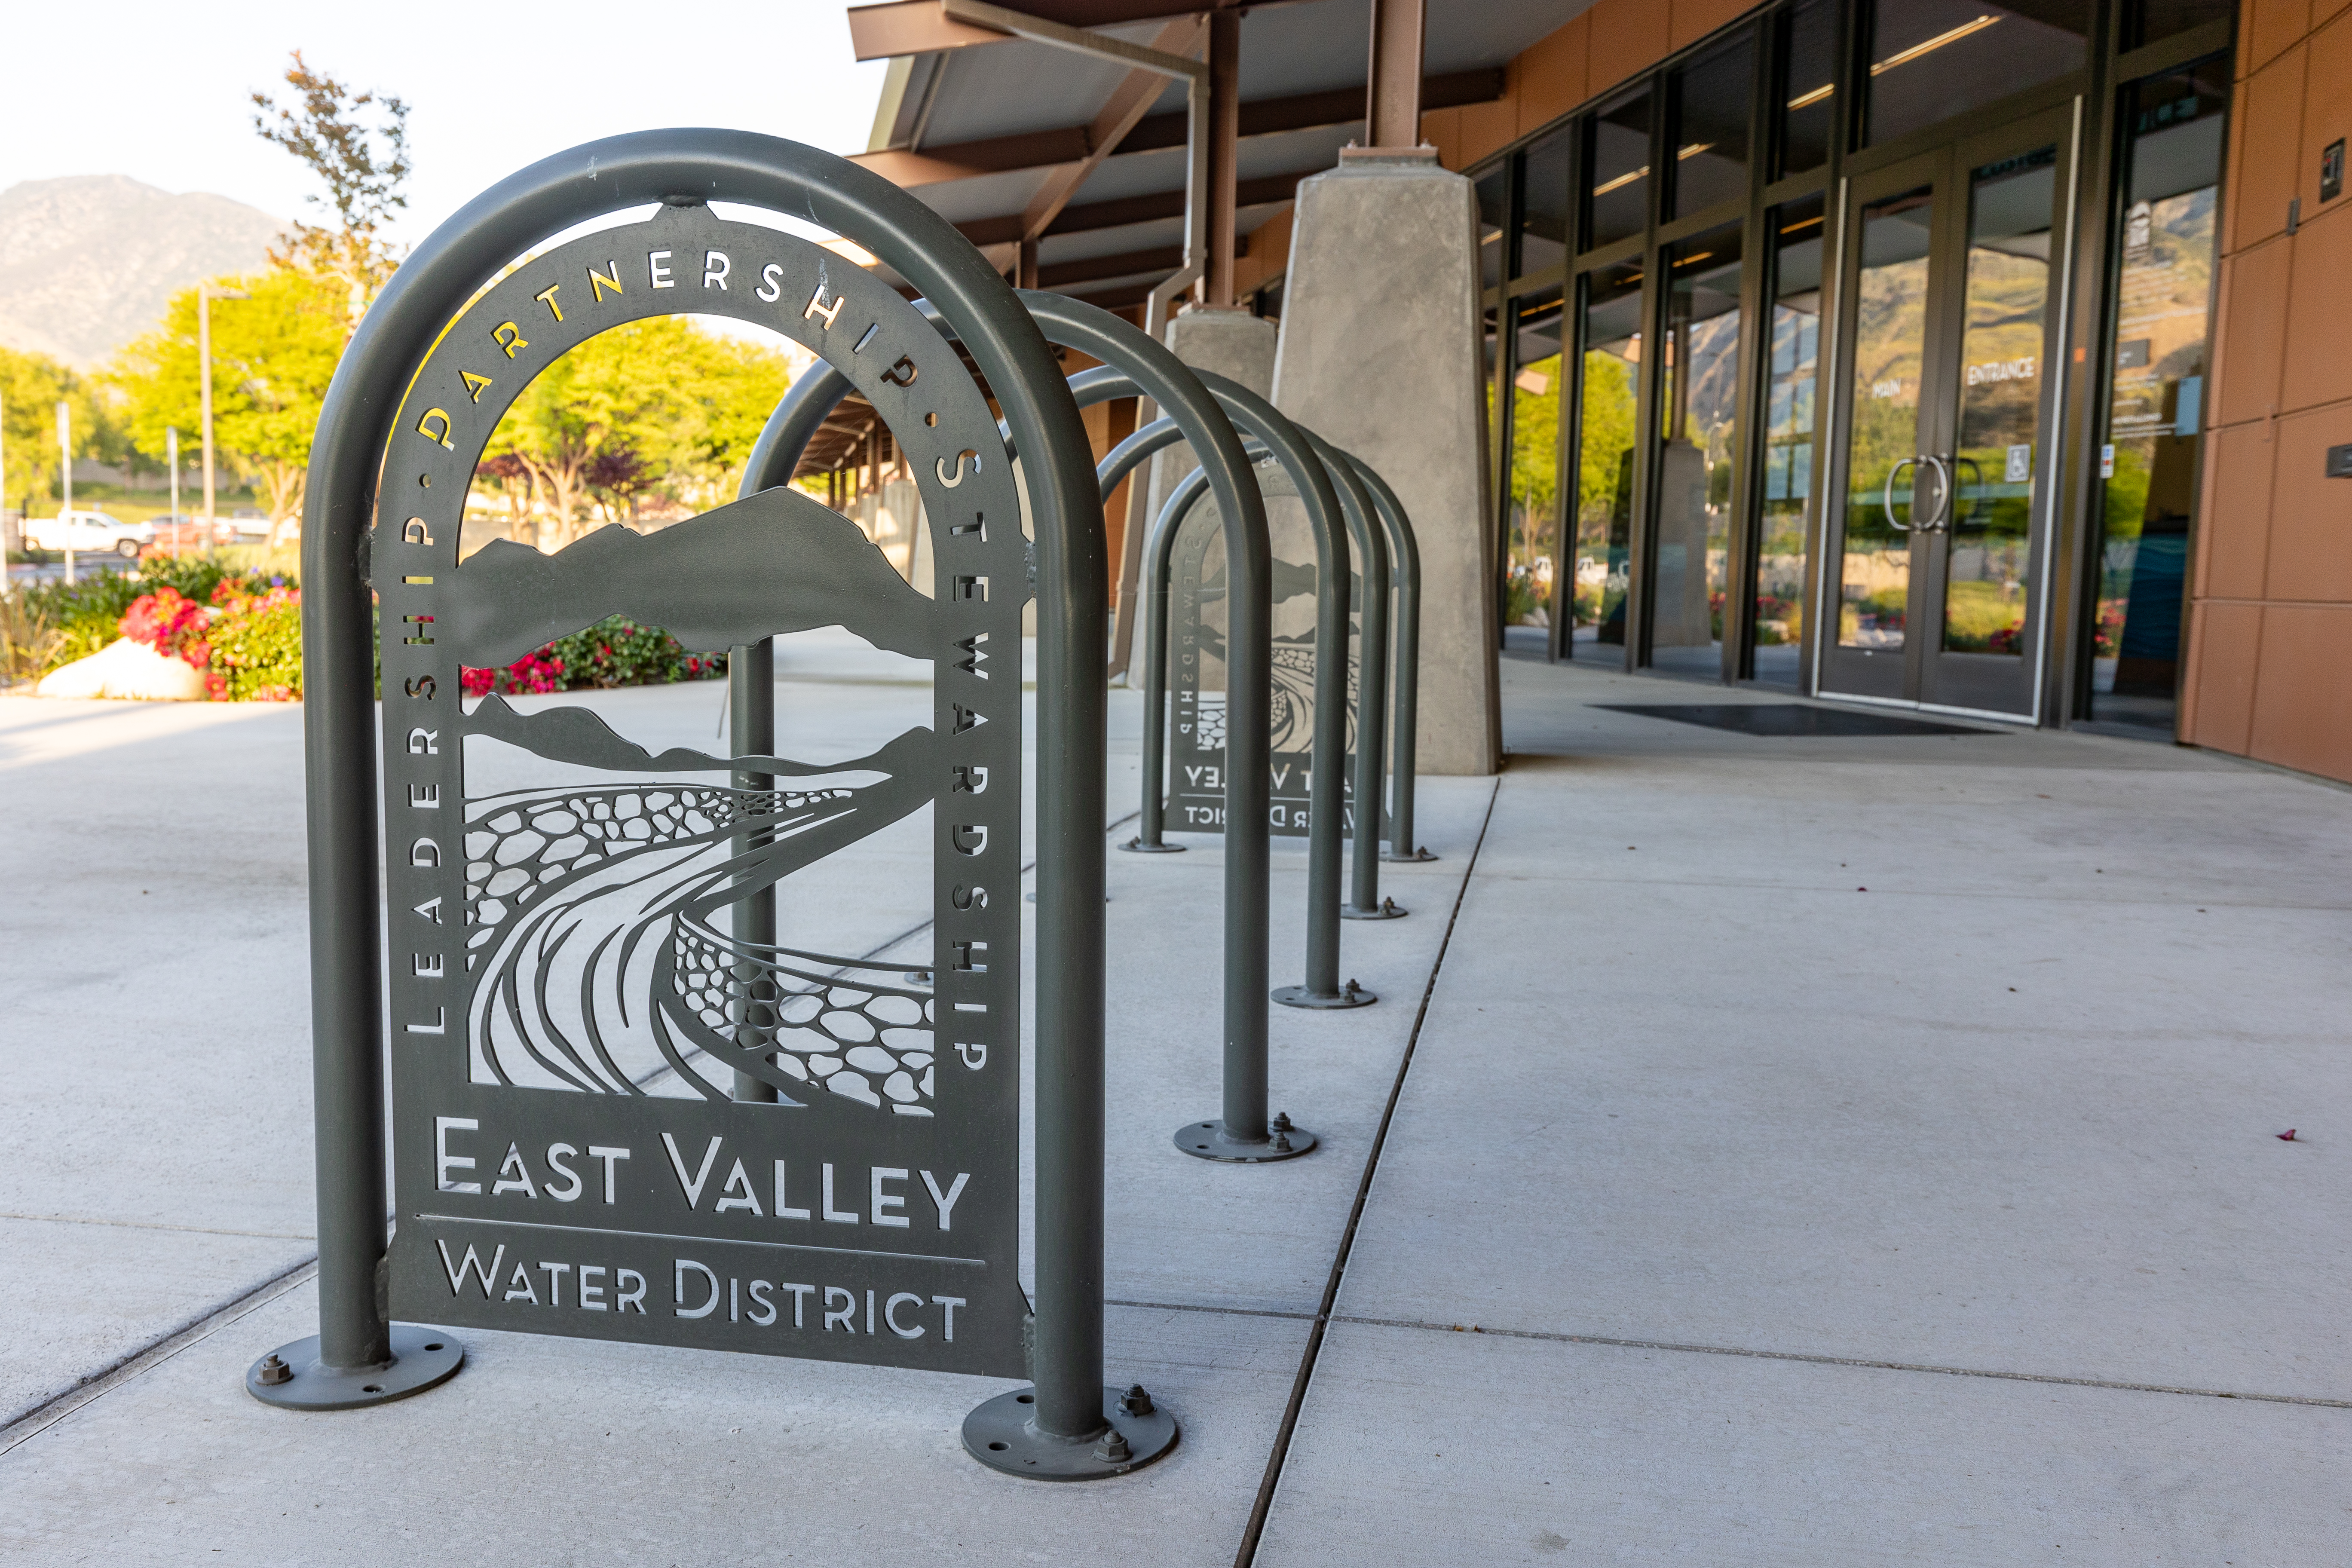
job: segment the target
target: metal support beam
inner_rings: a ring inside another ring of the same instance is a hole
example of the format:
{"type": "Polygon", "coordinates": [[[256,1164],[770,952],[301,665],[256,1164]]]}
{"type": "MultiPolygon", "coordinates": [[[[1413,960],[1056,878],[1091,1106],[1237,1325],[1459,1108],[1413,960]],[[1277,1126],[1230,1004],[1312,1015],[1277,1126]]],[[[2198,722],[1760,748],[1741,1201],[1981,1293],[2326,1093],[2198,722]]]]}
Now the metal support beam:
{"type": "MultiPolygon", "coordinates": [[[[1207,196],[1204,298],[1209,306],[1230,308],[1233,303],[1233,268],[1236,217],[1237,155],[1240,92],[1239,66],[1242,16],[1234,10],[1213,12],[1209,19],[1209,112],[1206,129],[1207,196]]],[[[1201,126],[1193,126],[1193,144],[1198,163],[1201,126]]]]}
{"type": "Polygon", "coordinates": [[[1420,145],[1421,82],[1425,34],[1425,0],[1373,0],[1370,32],[1366,146],[1383,148],[1407,148],[1420,145]]]}

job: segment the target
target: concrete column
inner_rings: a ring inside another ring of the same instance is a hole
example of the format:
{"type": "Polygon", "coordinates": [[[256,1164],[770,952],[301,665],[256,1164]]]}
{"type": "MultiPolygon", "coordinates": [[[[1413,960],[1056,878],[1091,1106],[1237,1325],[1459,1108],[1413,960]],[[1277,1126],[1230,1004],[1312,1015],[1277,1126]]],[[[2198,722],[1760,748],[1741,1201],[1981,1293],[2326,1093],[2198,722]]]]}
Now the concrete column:
{"type": "Polygon", "coordinates": [[[1484,455],[1486,438],[1475,198],[1471,181],[1438,167],[1433,149],[1343,152],[1339,167],[1303,182],[1298,190],[1272,398],[1286,415],[1374,466],[1396,490],[1417,532],[1423,576],[1417,771],[1431,774],[1491,774],[1500,763],[1495,544],[1484,455]]]}
{"type": "MultiPolygon", "coordinates": [[[[1276,330],[1273,324],[1243,310],[1194,308],[1184,310],[1168,324],[1168,347],[1187,365],[1221,374],[1263,395],[1270,395],[1275,377],[1276,330]]],[[[1141,548],[1151,521],[1179,483],[1199,465],[1189,445],[1181,444],[1156,456],[1150,464],[1147,508],[1140,526],[1128,529],[1122,551],[1119,597],[1113,639],[1117,660],[1123,663],[1131,654],[1138,620],[1141,548]]]]}

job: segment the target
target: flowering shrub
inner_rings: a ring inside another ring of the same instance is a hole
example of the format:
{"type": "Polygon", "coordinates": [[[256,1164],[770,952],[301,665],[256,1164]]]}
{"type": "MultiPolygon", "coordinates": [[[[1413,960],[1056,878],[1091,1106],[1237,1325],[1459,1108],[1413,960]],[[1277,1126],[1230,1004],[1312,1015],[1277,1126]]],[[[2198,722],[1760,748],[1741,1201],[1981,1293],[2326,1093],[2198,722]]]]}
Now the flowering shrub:
{"type": "Polygon", "coordinates": [[[725,656],[699,656],[688,653],[677,640],[659,628],[646,626],[617,616],[560,638],[500,669],[465,668],[460,674],[463,690],[470,698],[495,692],[523,694],[715,679],[726,673],[725,656]]]}
{"type": "Polygon", "coordinates": [[[212,627],[212,667],[207,679],[214,700],[299,701],[302,692],[300,594],[279,576],[264,583],[259,579],[225,580],[214,589],[215,618],[212,627]]]}
{"type": "Polygon", "coordinates": [[[212,659],[208,633],[210,616],[203,605],[184,598],[174,588],[165,585],[134,599],[117,621],[120,636],[151,647],[168,658],[177,658],[198,670],[205,670],[212,659]]]}

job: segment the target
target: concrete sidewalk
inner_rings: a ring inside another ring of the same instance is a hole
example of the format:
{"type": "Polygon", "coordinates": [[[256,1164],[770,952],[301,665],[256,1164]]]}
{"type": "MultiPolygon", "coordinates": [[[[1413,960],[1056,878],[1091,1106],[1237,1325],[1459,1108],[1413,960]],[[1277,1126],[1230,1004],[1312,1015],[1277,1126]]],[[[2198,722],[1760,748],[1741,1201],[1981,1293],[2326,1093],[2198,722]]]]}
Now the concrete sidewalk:
{"type": "MultiPolygon", "coordinates": [[[[239,1386],[250,1357],[312,1329],[298,713],[0,700],[0,972],[5,986],[1,1300],[0,1560],[37,1563],[1021,1563],[1148,1552],[1167,1563],[1233,1563],[1262,1508],[1255,1563],[2326,1563],[2352,1558],[2352,1505],[2336,1479],[2352,1418],[2344,1171],[2352,1134],[2344,1001],[2352,930],[2352,794],[2164,746],[2066,734],[1769,739],[1618,711],[1605,705],[1770,701],[1762,695],[1506,661],[1510,766],[1500,781],[1428,780],[1422,811],[1435,864],[1383,868],[1410,920],[1347,928],[1347,970],[1384,999],[1355,1014],[1275,1016],[1275,1101],[1327,1141],[1305,1161],[1216,1168],[1178,1155],[1168,1133],[1215,1107],[1218,851],[1111,858],[1110,1376],[1147,1383],[1185,1425],[1171,1458],[1118,1482],[1050,1488],[994,1476],[961,1454],[961,1415],[1004,1384],[483,1332],[446,1387],[373,1412],[300,1416],[258,1405],[239,1386]]],[[[892,730],[902,676],[825,654],[782,668],[778,709],[811,747],[892,730]]],[[[596,696],[633,734],[707,741],[716,687],[596,696]]],[[[1276,856],[1276,978],[1300,967],[1303,855],[1276,856]]],[[[1111,815],[1133,809],[1135,707],[1116,693],[1111,815]]],[[[887,937],[898,913],[845,893],[829,915],[887,937]]]]}

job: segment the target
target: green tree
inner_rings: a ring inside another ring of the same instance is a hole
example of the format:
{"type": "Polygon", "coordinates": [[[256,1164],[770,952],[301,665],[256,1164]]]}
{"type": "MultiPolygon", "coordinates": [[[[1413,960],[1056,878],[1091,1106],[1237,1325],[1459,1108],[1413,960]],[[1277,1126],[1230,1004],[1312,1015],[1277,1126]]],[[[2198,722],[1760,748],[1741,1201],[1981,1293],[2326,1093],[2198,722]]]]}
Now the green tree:
{"type": "Polygon", "coordinates": [[[1630,363],[1610,353],[1594,349],[1584,355],[1578,507],[1581,518],[1607,521],[1617,501],[1622,456],[1634,444],[1634,399],[1630,363]]]}
{"type": "Polygon", "coordinates": [[[5,493],[0,493],[0,507],[15,506],[31,517],[57,495],[59,464],[55,408],[59,400],[68,404],[76,458],[121,456],[123,437],[113,408],[89,381],[63,364],[37,353],[0,348],[0,436],[5,437],[5,493]]]}
{"type": "Polygon", "coordinates": [[[412,170],[405,142],[406,104],[397,98],[353,90],[330,75],[310,69],[299,50],[292,52],[283,80],[299,95],[294,108],[282,108],[266,93],[252,92],[255,130],[263,139],[286,149],[313,171],[327,188],[327,195],[305,198],[313,205],[333,210],[334,226],[295,223],[282,249],[272,249],[271,259],[281,268],[334,277],[344,284],[352,326],[399,263],[399,254],[382,237],[384,228],[407,201],[401,186],[412,170]],[[373,106],[380,110],[379,123],[362,124],[361,112],[373,106]]]}
{"type": "Polygon", "coordinates": [[[722,499],[790,379],[783,354],[756,345],[715,336],[685,318],[662,316],[614,328],[574,347],[537,376],[503,417],[487,449],[490,460],[511,458],[521,467],[545,512],[534,531],[541,549],[561,549],[582,531],[583,503],[601,498],[616,520],[642,494],[660,489],[678,500],[714,504],[722,499]]]}
{"type": "MultiPolygon", "coordinates": [[[[257,479],[267,497],[270,517],[279,522],[297,514],[321,404],[346,340],[344,295],[340,279],[317,273],[282,268],[216,282],[247,291],[249,300],[215,300],[211,312],[215,447],[257,479]]],[[[142,452],[163,452],[165,426],[177,426],[189,442],[201,437],[196,289],[175,295],[160,326],[120,352],[110,378],[125,397],[131,437],[142,452]]]]}

